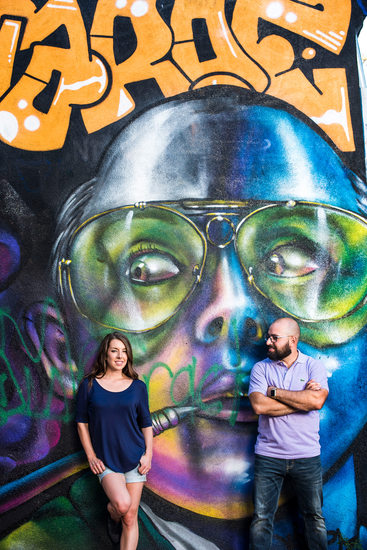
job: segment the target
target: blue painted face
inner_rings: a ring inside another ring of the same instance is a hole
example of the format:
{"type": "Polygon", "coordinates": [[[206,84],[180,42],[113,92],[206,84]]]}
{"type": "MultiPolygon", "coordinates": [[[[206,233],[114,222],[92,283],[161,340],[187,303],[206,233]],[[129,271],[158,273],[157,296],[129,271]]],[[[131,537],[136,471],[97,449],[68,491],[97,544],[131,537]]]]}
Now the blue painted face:
{"type": "MultiPolygon", "coordinates": [[[[253,451],[257,425],[246,395],[250,370],[255,362],[267,355],[262,337],[273,320],[286,314],[298,319],[302,331],[300,350],[324,361],[329,375],[330,395],[322,411],[321,436],[324,469],[328,470],[349,446],[364,425],[367,403],[363,382],[367,368],[364,362],[366,309],[364,302],[367,285],[367,225],[357,206],[356,177],[347,170],[330,146],[309,126],[283,110],[246,104],[238,96],[168,102],[141,116],[122,133],[108,153],[80,219],[84,223],[70,241],[67,252],[70,287],[63,290],[75,299],[84,324],[97,340],[112,327],[128,330],[139,372],[148,383],[151,411],[180,406],[193,406],[193,412],[175,428],[158,436],[155,441],[155,463],[149,479],[149,488],[168,500],[197,513],[220,518],[238,518],[250,514],[253,451]],[[138,201],[145,201],[149,204],[133,207],[138,201]]],[[[81,319],[70,299],[69,315],[81,319]]]]}

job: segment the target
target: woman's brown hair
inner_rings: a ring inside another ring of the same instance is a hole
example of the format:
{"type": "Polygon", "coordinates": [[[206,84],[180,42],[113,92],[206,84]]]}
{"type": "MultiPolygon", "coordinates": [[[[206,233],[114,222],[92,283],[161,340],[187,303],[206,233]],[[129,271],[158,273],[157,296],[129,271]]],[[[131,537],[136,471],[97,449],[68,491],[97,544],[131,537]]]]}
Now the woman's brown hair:
{"type": "Polygon", "coordinates": [[[91,372],[87,377],[89,380],[89,386],[91,387],[93,379],[102,377],[105,375],[107,368],[107,354],[111,341],[115,339],[120,340],[125,345],[127,354],[127,362],[125,366],[122,370],[122,373],[133,380],[138,378],[138,374],[133,367],[133,354],[130,342],[126,336],[119,332],[113,332],[106,335],[103,339],[99,347],[95,361],[91,372]]]}

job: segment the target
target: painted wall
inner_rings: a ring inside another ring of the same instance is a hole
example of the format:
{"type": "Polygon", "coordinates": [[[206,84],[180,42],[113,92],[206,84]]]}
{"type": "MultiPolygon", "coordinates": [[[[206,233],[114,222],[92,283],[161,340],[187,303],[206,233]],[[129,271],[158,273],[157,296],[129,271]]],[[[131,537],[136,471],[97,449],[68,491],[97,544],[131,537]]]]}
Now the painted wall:
{"type": "MultiPolygon", "coordinates": [[[[154,463],[141,503],[139,548],[231,550],[246,548],[252,506],[253,448],[258,426],[247,397],[249,374],[254,362],[265,356],[264,333],[277,316],[291,315],[301,324],[301,350],[324,361],[329,375],[330,395],[321,413],[321,439],[324,474],[324,507],[331,549],[367,548],[366,463],[366,371],[367,207],[362,109],[356,38],[367,12],[363,1],[325,0],[321,2],[226,0],[82,0],[16,1],[1,2],[0,191],[2,214],[0,226],[0,346],[1,550],[107,548],[105,496],[87,469],[73,423],[73,399],[79,382],[90,367],[99,340],[113,328],[126,331],[133,345],[136,369],[147,384],[156,433],[154,463]]],[[[286,487],[276,519],[274,549],[301,549],[304,542],[291,488],[286,487]]]]}

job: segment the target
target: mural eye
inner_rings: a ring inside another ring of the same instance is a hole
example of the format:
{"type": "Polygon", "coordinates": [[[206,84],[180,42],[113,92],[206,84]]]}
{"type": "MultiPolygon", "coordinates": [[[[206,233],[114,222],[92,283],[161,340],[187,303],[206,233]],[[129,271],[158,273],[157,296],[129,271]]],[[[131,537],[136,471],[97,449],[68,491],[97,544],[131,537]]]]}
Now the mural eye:
{"type": "Polygon", "coordinates": [[[264,260],[264,266],[267,272],[273,275],[290,278],[295,277],[301,277],[309,274],[324,266],[324,262],[322,258],[315,258],[316,254],[309,250],[304,249],[296,245],[283,245],[268,253],[264,260]]]}
{"type": "Polygon", "coordinates": [[[144,254],[132,260],[126,272],[126,276],[130,279],[131,282],[148,285],[163,282],[176,276],[180,273],[180,270],[174,261],[168,256],[158,253],[150,253],[148,254],[144,254]]]}

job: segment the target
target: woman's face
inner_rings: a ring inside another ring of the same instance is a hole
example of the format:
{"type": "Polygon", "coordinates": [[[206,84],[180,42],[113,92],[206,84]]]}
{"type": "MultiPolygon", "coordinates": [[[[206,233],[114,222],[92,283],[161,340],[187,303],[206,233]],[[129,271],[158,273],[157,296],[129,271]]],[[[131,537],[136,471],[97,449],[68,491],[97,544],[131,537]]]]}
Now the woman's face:
{"type": "Polygon", "coordinates": [[[121,372],[124,367],[126,366],[128,357],[126,347],[124,343],[118,339],[112,339],[109,344],[106,357],[106,361],[107,371],[112,372],[121,372]]]}

